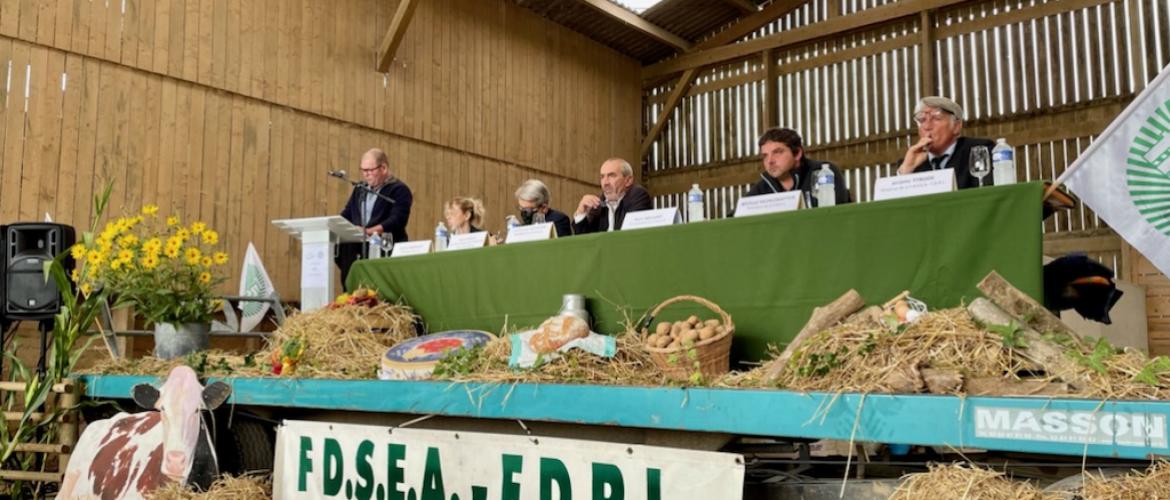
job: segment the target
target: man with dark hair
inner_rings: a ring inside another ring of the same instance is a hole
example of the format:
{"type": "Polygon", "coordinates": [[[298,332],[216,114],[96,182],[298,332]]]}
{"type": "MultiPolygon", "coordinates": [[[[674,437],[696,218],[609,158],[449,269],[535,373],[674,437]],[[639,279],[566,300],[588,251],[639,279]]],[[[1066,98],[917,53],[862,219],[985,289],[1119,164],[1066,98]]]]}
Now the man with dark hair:
{"type": "Polygon", "coordinates": [[[621,229],[626,213],[637,211],[653,209],[653,203],[647,191],[640,186],[635,185],[632,168],[624,159],[612,158],[603,163],[600,170],[600,182],[603,192],[602,197],[590,194],[583,196],[575,213],[573,227],[575,234],[613,231],[621,229]]]}
{"type": "MultiPolygon", "coordinates": [[[[989,152],[996,145],[992,140],[966,137],[961,136],[964,117],[963,110],[957,103],[945,97],[932,96],[922,98],[917,105],[913,118],[918,127],[919,141],[910,146],[897,171],[898,175],[950,168],[954,170],[955,179],[958,190],[980,186],[979,179],[971,175],[969,166],[970,152],[973,147],[986,146],[989,152]]],[[[992,176],[984,177],[983,185],[993,185],[992,176]]]]}
{"type": "MultiPolygon", "coordinates": [[[[355,225],[365,228],[366,236],[380,235],[384,238],[393,238],[393,242],[397,243],[409,241],[406,230],[413,200],[412,192],[408,186],[392,175],[386,153],[380,149],[374,148],[363,154],[360,163],[361,173],[364,181],[370,189],[393,200],[392,203],[364,190],[355,188],[340,215],[355,225]]],[[[352,264],[361,257],[364,247],[363,243],[345,243],[338,246],[338,254],[335,260],[340,269],[343,284],[352,264]]]]}
{"type": "Polygon", "coordinates": [[[791,191],[799,189],[803,194],[807,206],[814,207],[820,205],[814,194],[816,173],[826,164],[834,174],[836,204],[853,203],[852,195],[845,185],[843,173],[832,163],[815,160],[805,156],[800,135],[792,129],[782,128],[771,128],[764,132],[758,140],[764,171],[760,175],[761,180],[752,186],[744,196],[753,196],[791,191]]]}

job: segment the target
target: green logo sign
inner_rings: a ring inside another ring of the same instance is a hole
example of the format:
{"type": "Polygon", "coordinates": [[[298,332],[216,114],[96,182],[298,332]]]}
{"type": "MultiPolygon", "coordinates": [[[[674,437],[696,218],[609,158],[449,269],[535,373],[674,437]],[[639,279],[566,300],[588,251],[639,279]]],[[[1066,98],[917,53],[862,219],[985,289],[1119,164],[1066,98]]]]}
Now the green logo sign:
{"type": "Polygon", "coordinates": [[[1128,190],[1132,200],[1141,215],[1159,232],[1170,236],[1170,101],[1165,101],[1144,123],[1130,145],[1126,174],[1128,190]]]}

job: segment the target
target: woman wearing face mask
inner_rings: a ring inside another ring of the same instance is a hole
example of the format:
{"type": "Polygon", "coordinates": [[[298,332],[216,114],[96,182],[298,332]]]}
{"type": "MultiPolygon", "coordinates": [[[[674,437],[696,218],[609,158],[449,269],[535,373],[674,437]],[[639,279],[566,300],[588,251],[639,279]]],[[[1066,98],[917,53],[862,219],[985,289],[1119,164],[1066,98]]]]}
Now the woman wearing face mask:
{"type": "Polygon", "coordinates": [[[543,182],[533,179],[529,179],[520,186],[515,193],[519,211],[521,225],[550,222],[554,224],[558,238],[572,235],[571,223],[569,217],[562,212],[552,209],[549,205],[550,197],[549,190],[543,182]]]}
{"type": "Polygon", "coordinates": [[[451,235],[484,232],[481,227],[485,211],[482,202],[476,198],[456,197],[446,202],[444,214],[447,225],[451,235]]]}

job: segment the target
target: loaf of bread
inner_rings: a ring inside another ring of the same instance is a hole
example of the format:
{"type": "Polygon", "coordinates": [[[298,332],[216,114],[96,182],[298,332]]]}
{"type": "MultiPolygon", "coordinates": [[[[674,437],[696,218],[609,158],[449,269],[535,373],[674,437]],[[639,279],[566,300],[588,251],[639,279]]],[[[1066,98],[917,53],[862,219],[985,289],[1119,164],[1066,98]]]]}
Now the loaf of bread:
{"type": "Polygon", "coordinates": [[[589,328],[587,323],[578,317],[567,315],[550,317],[540,325],[538,332],[529,339],[529,347],[534,351],[542,354],[556,351],[569,342],[589,335],[589,328]]]}

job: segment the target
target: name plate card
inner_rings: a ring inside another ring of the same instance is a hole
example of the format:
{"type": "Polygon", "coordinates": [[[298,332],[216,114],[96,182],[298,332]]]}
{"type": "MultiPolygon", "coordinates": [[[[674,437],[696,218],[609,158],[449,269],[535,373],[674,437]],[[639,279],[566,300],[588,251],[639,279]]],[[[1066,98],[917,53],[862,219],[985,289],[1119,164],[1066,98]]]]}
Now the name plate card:
{"type": "Polygon", "coordinates": [[[735,217],[741,217],[797,210],[803,206],[803,192],[799,190],[748,197],[742,197],[738,200],[735,212],[735,217]]]}
{"type": "Polygon", "coordinates": [[[954,169],[941,169],[935,171],[893,176],[878,179],[875,184],[873,201],[879,201],[931,194],[950,192],[955,190],[954,169]]]}
{"type": "Polygon", "coordinates": [[[393,248],[391,256],[393,258],[428,254],[431,250],[431,240],[421,240],[419,241],[412,241],[396,244],[393,248]]]}
{"type": "Polygon", "coordinates": [[[515,243],[546,240],[551,239],[556,237],[554,224],[550,222],[520,226],[515,226],[508,231],[507,238],[507,243],[511,244],[515,243]]]}
{"type": "Polygon", "coordinates": [[[453,235],[450,236],[447,250],[460,250],[485,247],[488,232],[479,232],[477,233],[472,233],[453,235]]]}
{"type": "Polygon", "coordinates": [[[621,230],[630,230],[656,227],[669,226],[682,221],[678,209],[672,207],[653,210],[646,210],[627,213],[622,224],[621,230]]]}

